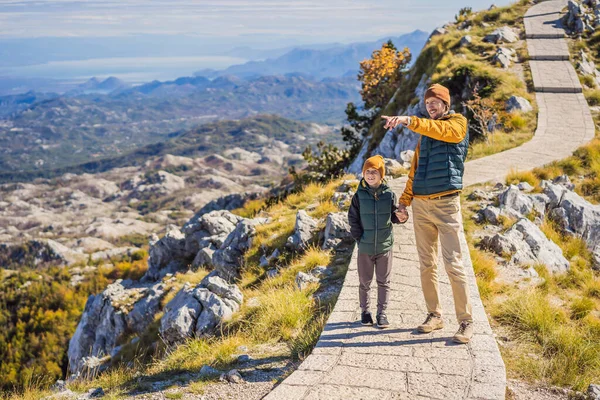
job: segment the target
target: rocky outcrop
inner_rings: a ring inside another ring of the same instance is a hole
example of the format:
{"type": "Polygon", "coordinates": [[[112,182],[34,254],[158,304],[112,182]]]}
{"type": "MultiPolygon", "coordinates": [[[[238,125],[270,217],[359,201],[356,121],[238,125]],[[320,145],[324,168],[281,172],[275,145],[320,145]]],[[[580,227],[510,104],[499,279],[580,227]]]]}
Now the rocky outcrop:
{"type": "Polygon", "coordinates": [[[185,182],[183,178],[164,171],[158,171],[154,173],[137,176],[123,183],[121,188],[131,191],[130,197],[139,198],[144,198],[150,195],[162,195],[171,193],[183,189],[185,186],[185,182]]]}
{"type": "Polygon", "coordinates": [[[547,217],[555,222],[563,234],[580,237],[585,242],[593,257],[593,268],[600,269],[600,206],[590,203],[573,191],[574,186],[567,175],[556,177],[553,181],[542,181],[540,185],[544,193],[535,193],[530,185],[523,182],[491,193],[479,190],[468,198],[472,200],[483,200],[487,203],[496,197],[498,206],[484,203],[476,218],[481,222],[486,221],[494,225],[502,225],[505,217],[519,220],[506,233],[496,233],[491,229],[494,235],[488,235],[483,238],[482,244],[499,255],[505,257],[510,257],[511,264],[533,264],[537,262],[544,264],[553,272],[565,272],[569,267],[569,262],[565,259],[557,245],[549,241],[535,225],[540,225],[547,217]],[[532,219],[534,223],[530,222],[525,217],[532,219]]]}
{"type": "Polygon", "coordinates": [[[76,184],[74,187],[79,190],[90,196],[100,199],[104,199],[110,196],[113,196],[119,192],[120,190],[116,183],[108,180],[95,177],[93,175],[89,175],[85,174],[85,179],[76,184]]]}
{"type": "Polygon", "coordinates": [[[595,82],[597,86],[600,86],[600,72],[596,67],[594,62],[589,59],[585,51],[581,50],[579,54],[581,59],[578,63],[577,67],[581,74],[586,76],[590,76],[595,82]]]}
{"type": "Polygon", "coordinates": [[[498,207],[488,204],[483,206],[478,215],[479,221],[486,221],[494,225],[502,224],[501,217],[512,219],[517,219],[525,217],[533,218],[537,224],[542,224],[546,211],[546,206],[549,200],[545,194],[529,194],[523,193],[531,190],[530,185],[525,185],[521,183],[518,185],[511,185],[507,188],[500,191],[495,194],[481,191],[471,194],[470,199],[480,199],[489,201],[495,197],[498,199],[498,207]]]}
{"type": "Polygon", "coordinates": [[[510,113],[519,112],[529,112],[533,110],[533,108],[528,100],[522,97],[516,96],[512,96],[505,102],[505,107],[506,111],[510,113]]]}
{"type": "Polygon", "coordinates": [[[565,272],[570,268],[568,260],[565,259],[560,248],[553,242],[546,238],[542,231],[533,223],[525,218],[522,218],[504,233],[500,233],[493,236],[485,236],[482,242],[483,246],[491,250],[500,256],[505,257],[510,257],[510,262],[514,264],[527,265],[532,266],[536,264],[542,264],[546,266],[551,273],[565,272]]]}
{"type": "Polygon", "coordinates": [[[297,212],[294,232],[288,239],[286,245],[287,248],[294,251],[304,250],[314,241],[315,235],[318,230],[319,221],[309,216],[305,210],[301,210],[297,212]]]}
{"type": "Polygon", "coordinates": [[[333,213],[328,214],[325,227],[323,249],[330,249],[338,246],[345,241],[349,242],[353,241],[350,234],[350,225],[349,225],[347,213],[343,212],[333,213]]]}
{"type": "Polygon", "coordinates": [[[512,62],[516,61],[516,56],[515,58],[516,51],[512,49],[503,47],[499,47],[493,57],[492,60],[493,63],[500,66],[505,69],[509,68],[512,62]]]}
{"type": "Polygon", "coordinates": [[[590,384],[587,390],[587,394],[590,400],[600,400],[600,385],[596,384],[590,384]]]}
{"type": "Polygon", "coordinates": [[[229,284],[214,271],[202,280],[199,285],[193,288],[186,284],[166,306],[164,315],[161,319],[160,333],[162,338],[169,344],[179,343],[191,337],[200,337],[214,334],[216,329],[221,322],[230,319],[233,313],[238,311],[243,299],[242,294],[236,285],[229,284]]]}
{"type": "Polygon", "coordinates": [[[214,252],[212,259],[213,266],[218,270],[221,276],[227,280],[230,281],[239,276],[243,254],[251,247],[252,239],[256,232],[256,226],[267,221],[264,219],[244,219],[238,223],[234,231],[229,234],[221,247],[214,252]]]}
{"type": "Polygon", "coordinates": [[[99,251],[113,249],[115,246],[108,242],[104,240],[98,238],[92,237],[84,237],[75,241],[71,247],[74,247],[82,252],[87,253],[93,253],[99,251]]]}
{"type": "Polygon", "coordinates": [[[186,250],[190,253],[197,254],[203,248],[212,246],[217,249],[222,246],[229,234],[235,230],[236,226],[243,218],[225,210],[213,211],[207,213],[198,213],[185,224],[182,230],[186,237],[186,250]]]}
{"type": "Polygon", "coordinates": [[[153,320],[154,315],[158,312],[160,305],[160,300],[164,294],[164,287],[162,283],[150,284],[133,283],[129,280],[117,280],[98,295],[91,295],[88,299],[82,316],[74,335],[70,340],[68,354],[70,371],[75,374],[87,365],[90,357],[100,358],[114,354],[117,344],[126,332],[143,332],[153,320]]]}
{"type": "Polygon", "coordinates": [[[484,42],[499,43],[513,43],[519,40],[518,34],[511,28],[507,26],[505,26],[495,30],[491,33],[485,36],[483,40],[484,42]]]}
{"type": "Polygon", "coordinates": [[[473,39],[472,38],[470,35],[466,35],[462,37],[459,43],[459,47],[463,47],[468,46],[471,44],[472,44],[473,39]]]}
{"type": "Polygon", "coordinates": [[[298,272],[296,276],[295,281],[296,285],[299,290],[303,290],[308,287],[311,283],[315,283],[319,282],[319,280],[316,276],[302,272],[298,272]]]}
{"type": "Polygon", "coordinates": [[[600,269],[600,206],[591,204],[576,193],[568,189],[563,185],[545,181],[541,183],[544,188],[544,192],[550,200],[549,205],[550,210],[549,215],[559,226],[565,234],[580,236],[586,243],[588,248],[592,253],[594,260],[594,269],[600,269]]]}
{"type": "Polygon", "coordinates": [[[191,259],[195,254],[189,252],[186,248],[186,237],[177,227],[171,225],[167,227],[167,232],[164,237],[159,240],[156,235],[150,243],[149,257],[148,262],[148,269],[142,280],[157,280],[169,273],[174,273],[185,268],[191,259]]]}
{"type": "Polygon", "coordinates": [[[587,10],[578,2],[574,0],[569,0],[567,12],[562,19],[563,26],[568,33],[579,36],[585,32],[593,32],[598,23],[593,21],[598,18],[598,10],[597,6],[591,7],[591,9],[587,10]]]}
{"type": "Polygon", "coordinates": [[[262,268],[266,268],[273,264],[277,259],[280,255],[280,253],[279,249],[275,249],[269,256],[263,255],[260,260],[260,265],[262,268]]]}

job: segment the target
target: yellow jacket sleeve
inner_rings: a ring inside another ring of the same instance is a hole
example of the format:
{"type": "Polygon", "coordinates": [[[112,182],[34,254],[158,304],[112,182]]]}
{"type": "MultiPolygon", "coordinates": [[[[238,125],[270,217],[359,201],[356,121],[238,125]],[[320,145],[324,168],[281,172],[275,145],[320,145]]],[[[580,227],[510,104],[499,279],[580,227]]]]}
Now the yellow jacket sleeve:
{"type": "Polygon", "coordinates": [[[415,172],[417,168],[420,151],[420,139],[415,149],[414,155],[412,160],[407,182],[403,193],[398,202],[408,207],[411,205],[414,196],[412,188],[413,188],[413,183],[415,172]]]}
{"type": "Polygon", "coordinates": [[[462,114],[454,113],[437,120],[435,120],[410,116],[411,122],[408,126],[409,129],[421,135],[445,142],[452,143],[459,143],[466,137],[467,127],[467,120],[462,114]]]}

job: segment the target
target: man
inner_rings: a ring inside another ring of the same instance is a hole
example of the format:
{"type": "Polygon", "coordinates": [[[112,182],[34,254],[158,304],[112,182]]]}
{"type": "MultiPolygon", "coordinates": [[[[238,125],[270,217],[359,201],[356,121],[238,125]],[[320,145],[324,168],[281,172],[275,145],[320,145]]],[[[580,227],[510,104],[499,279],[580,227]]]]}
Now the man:
{"type": "Polygon", "coordinates": [[[423,324],[418,327],[419,332],[427,333],[444,327],[439,298],[437,268],[438,252],[438,237],[441,244],[443,261],[451,284],[459,327],[452,340],[459,343],[468,343],[473,334],[472,312],[467,281],[463,265],[459,234],[462,229],[460,202],[464,164],[468,148],[467,121],[465,117],[450,110],[451,103],[449,90],[442,85],[434,84],[425,92],[425,105],[431,119],[405,116],[382,116],[386,121],[385,128],[392,129],[399,125],[404,125],[421,136],[416,148],[405,190],[399,201],[399,212],[406,212],[406,207],[412,204],[415,234],[420,264],[422,289],[424,294],[428,314],[423,324]]]}

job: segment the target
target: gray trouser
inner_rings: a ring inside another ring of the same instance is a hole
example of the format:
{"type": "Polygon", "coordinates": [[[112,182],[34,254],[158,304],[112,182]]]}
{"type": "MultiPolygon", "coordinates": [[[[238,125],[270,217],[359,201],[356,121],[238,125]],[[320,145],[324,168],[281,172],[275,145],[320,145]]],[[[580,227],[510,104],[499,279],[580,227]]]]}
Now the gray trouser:
{"type": "Polygon", "coordinates": [[[393,251],[391,248],[388,252],[374,255],[364,254],[359,251],[357,259],[358,266],[357,266],[359,278],[359,296],[360,306],[362,311],[369,311],[370,302],[369,293],[371,283],[375,272],[378,289],[377,314],[385,311],[389,299],[390,287],[390,278],[393,259],[393,251]]]}

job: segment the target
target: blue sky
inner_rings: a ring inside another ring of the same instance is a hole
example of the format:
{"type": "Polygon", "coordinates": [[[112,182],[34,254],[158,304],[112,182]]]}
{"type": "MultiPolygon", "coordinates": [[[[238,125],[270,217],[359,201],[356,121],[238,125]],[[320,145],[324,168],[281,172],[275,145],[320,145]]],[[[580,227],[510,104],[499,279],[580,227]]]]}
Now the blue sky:
{"type": "MultiPolygon", "coordinates": [[[[169,35],[194,35],[204,38],[273,37],[276,42],[286,40],[300,43],[347,42],[369,39],[409,32],[418,29],[429,31],[445,22],[450,21],[461,7],[470,6],[475,10],[488,8],[492,2],[488,0],[438,0],[434,1],[420,0],[262,0],[252,1],[230,0],[173,1],[157,0],[96,0],[82,1],[60,0],[0,0],[0,38],[61,37],[77,37],[124,36],[142,34],[169,35]]],[[[508,5],[510,1],[495,1],[495,5],[508,5]]]]}

